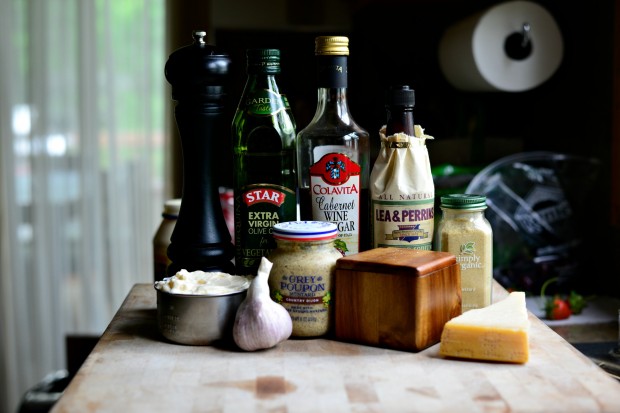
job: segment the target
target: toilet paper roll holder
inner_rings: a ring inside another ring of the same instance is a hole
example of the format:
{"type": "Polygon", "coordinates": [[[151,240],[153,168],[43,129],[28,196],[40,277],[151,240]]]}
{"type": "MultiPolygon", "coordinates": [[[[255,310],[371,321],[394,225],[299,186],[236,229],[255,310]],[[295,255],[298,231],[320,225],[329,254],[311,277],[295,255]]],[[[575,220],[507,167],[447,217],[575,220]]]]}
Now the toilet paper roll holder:
{"type": "Polygon", "coordinates": [[[508,36],[507,37],[504,44],[504,51],[508,57],[514,60],[525,60],[531,55],[533,46],[530,35],[531,27],[528,22],[523,22],[521,32],[515,32],[508,36]]]}

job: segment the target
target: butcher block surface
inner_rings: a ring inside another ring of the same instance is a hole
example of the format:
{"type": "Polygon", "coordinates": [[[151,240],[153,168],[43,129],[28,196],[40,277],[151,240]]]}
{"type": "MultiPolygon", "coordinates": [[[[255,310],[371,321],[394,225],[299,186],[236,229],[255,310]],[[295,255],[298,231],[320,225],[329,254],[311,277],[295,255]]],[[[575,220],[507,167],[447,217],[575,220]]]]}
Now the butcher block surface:
{"type": "MultiPolygon", "coordinates": [[[[416,353],[346,343],[328,339],[288,340],[269,350],[248,353],[224,346],[188,346],[169,343],[158,332],[156,322],[156,293],[151,284],[137,284],[132,289],[100,340],[52,411],[59,412],[396,412],[620,412],[620,384],[530,313],[530,361],[523,365],[444,359],[438,355],[438,344],[416,353]]],[[[505,297],[506,292],[496,283],[494,293],[495,301],[505,297]]]]}

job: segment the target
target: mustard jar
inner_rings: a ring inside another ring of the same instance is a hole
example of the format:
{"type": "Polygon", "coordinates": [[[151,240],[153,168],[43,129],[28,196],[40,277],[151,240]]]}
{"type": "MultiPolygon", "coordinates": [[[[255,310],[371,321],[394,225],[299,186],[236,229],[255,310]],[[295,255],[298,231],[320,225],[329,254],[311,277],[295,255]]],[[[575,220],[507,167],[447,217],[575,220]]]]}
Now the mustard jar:
{"type": "Polygon", "coordinates": [[[293,324],[292,337],[315,337],[327,334],[331,325],[331,288],[337,260],[343,256],[335,247],[334,242],[338,234],[337,226],[331,222],[313,221],[293,221],[274,224],[273,235],[277,246],[268,257],[273,264],[269,278],[269,283],[272,299],[285,307],[291,316],[293,324]]]}
{"type": "Polygon", "coordinates": [[[493,247],[491,226],[484,214],[486,207],[486,197],[482,195],[462,194],[453,194],[442,196],[440,205],[442,213],[437,229],[436,247],[440,251],[452,253],[460,265],[462,301],[462,311],[485,307],[491,304],[493,272],[492,251],[493,247]]]}

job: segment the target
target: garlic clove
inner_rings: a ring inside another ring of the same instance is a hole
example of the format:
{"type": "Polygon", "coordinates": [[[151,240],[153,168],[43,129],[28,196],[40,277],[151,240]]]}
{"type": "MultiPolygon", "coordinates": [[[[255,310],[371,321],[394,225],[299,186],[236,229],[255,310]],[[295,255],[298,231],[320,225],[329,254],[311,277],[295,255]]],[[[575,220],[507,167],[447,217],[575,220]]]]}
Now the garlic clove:
{"type": "Polygon", "coordinates": [[[269,292],[268,278],[273,264],[263,256],[256,276],[249,287],[246,297],[237,310],[233,331],[233,337],[236,344],[243,350],[252,351],[270,348],[289,338],[292,332],[292,321],[289,313],[284,307],[271,299],[269,292]]]}

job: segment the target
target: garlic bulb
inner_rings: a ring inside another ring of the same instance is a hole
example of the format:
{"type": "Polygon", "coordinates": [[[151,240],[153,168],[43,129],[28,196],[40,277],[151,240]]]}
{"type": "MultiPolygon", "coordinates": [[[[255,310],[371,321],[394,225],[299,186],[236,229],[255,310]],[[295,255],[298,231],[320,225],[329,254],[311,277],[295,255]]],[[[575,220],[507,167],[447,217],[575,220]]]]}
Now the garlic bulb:
{"type": "Polygon", "coordinates": [[[263,256],[256,276],[249,287],[246,298],[240,305],[237,311],[233,331],[233,337],[236,344],[243,350],[251,351],[270,348],[289,338],[292,332],[292,321],[287,309],[272,300],[269,294],[268,276],[273,264],[263,256]]]}

